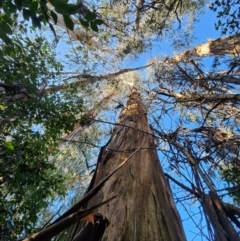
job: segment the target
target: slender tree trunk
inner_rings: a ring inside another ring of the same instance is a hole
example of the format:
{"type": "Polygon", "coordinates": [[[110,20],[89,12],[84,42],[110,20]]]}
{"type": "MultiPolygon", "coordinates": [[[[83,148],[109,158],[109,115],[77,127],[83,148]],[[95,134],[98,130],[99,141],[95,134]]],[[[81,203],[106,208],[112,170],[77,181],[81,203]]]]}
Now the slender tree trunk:
{"type": "Polygon", "coordinates": [[[41,92],[45,94],[52,93],[54,93],[68,88],[71,87],[79,87],[88,84],[92,84],[102,80],[107,79],[116,78],[116,77],[126,73],[135,71],[147,68],[151,66],[153,64],[149,64],[147,65],[135,68],[132,68],[122,69],[114,73],[110,73],[110,74],[96,76],[86,75],[78,74],[80,75],[71,76],[67,78],[62,80],[63,81],[65,82],[72,79],[79,79],[81,80],[71,83],[68,84],[70,85],[63,85],[55,86],[45,89],[45,90],[41,92]]]}
{"type": "MultiPolygon", "coordinates": [[[[101,180],[115,169],[120,163],[129,158],[127,162],[111,177],[95,197],[89,202],[88,207],[92,206],[117,195],[115,199],[108,204],[100,208],[98,212],[107,217],[109,224],[104,233],[102,240],[109,241],[141,241],[145,240],[150,241],[179,241],[186,240],[179,215],[174,204],[171,192],[159,162],[151,129],[148,124],[144,107],[139,94],[135,89],[133,89],[126,107],[124,109],[112,134],[111,140],[108,145],[99,157],[97,168],[91,183],[90,187],[96,186],[101,180]]],[[[69,241],[80,232],[80,227],[76,224],[69,232],[67,239],[69,241]]]]}

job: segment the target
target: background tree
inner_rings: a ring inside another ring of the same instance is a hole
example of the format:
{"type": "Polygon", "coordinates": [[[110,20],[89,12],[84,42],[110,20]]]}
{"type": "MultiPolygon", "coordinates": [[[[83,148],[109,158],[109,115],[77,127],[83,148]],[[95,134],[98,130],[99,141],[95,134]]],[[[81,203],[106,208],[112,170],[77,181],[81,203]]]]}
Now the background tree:
{"type": "Polygon", "coordinates": [[[227,34],[225,33],[231,34],[240,32],[239,31],[239,20],[238,20],[240,13],[238,5],[239,3],[236,1],[228,1],[222,0],[224,1],[213,1],[210,6],[210,9],[215,12],[217,11],[218,15],[217,16],[218,20],[216,24],[215,23],[216,29],[219,29],[220,28],[223,35],[227,34]]]}
{"type": "MultiPolygon", "coordinates": [[[[24,28],[24,21],[19,22],[19,18],[23,18],[26,22],[27,21],[31,20],[33,27],[41,29],[42,24],[46,25],[47,24],[56,37],[56,33],[53,26],[53,23],[56,24],[58,20],[57,14],[60,14],[64,22],[64,24],[68,29],[73,30],[74,28],[74,23],[70,15],[77,15],[79,23],[87,23],[92,20],[92,18],[96,19],[95,13],[91,12],[83,2],[85,1],[78,1],[77,4],[72,4],[62,0],[58,1],[54,0],[49,1],[41,0],[25,0],[15,1],[5,0],[0,3],[1,12],[0,21],[1,30],[0,38],[7,44],[11,43],[11,36],[15,27],[24,28]]],[[[102,20],[100,20],[90,25],[91,29],[96,30],[97,24],[102,24],[102,20]]],[[[82,25],[86,27],[86,24],[82,25]]]]}
{"type": "Polygon", "coordinates": [[[62,131],[67,132],[73,129],[73,125],[77,121],[76,110],[80,111],[84,102],[80,99],[75,100],[74,91],[60,95],[44,95],[43,91],[48,82],[55,82],[55,77],[62,67],[60,63],[53,58],[50,45],[40,36],[32,40],[28,38],[22,40],[20,36],[12,37],[12,43],[7,45],[2,42],[1,51],[1,80],[0,84],[1,88],[0,96],[1,110],[0,162],[1,166],[0,176],[1,188],[1,199],[0,204],[1,208],[1,240],[13,239],[24,231],[26,233],[31,232],[38,219],[37,212],[41,210],[57,192],[62,196],[65,190],[64,185],[64,175],[57,171],[54,164],[48,160],[48,156],[55,153],[59,140],[62,131]],[[69,98],[67,102],[65,98],[69,98]]]}

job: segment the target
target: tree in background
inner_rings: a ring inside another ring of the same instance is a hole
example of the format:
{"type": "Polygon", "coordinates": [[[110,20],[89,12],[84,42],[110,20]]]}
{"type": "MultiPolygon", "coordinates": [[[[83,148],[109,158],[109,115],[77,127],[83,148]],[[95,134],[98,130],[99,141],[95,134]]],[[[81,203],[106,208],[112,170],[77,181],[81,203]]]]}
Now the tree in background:
{"type": "Polygon", "coordinates": [[[45,95],[44,90],[46,83],[53,81],[62,67],[52,56],[51,48],[44,38],[39,36],[32,40],[28,38],[24,39],[17,35],[12,37],[12,43],[7,45],[2,43],[0,52],[2,57],[0,64],[1,73],[0,92],[0,100],[1,116],[0,123],[1,127],[0,142],[0,171],[1,197],[0,201],[1,217],[1,240],[8,240],[13,239],[25,229],[25,233],[31,232],[38,219],[37,212],[47,205],[50,199],[54,197],[56,192],[63,196],[65,191],[64,182],[64,175],[57,171],[53,162],[48,161],[48,156],[53,155],[56,151],[61,133],[71,131],[78,118],[76,115],[82,109],[83,103],[82,99],[74,99],[74,91],[71,93],[62,93],[61,96],[52,94],[45,95]],[[67,101],[63,102],[64,98],[70,97],[67,101]]]}

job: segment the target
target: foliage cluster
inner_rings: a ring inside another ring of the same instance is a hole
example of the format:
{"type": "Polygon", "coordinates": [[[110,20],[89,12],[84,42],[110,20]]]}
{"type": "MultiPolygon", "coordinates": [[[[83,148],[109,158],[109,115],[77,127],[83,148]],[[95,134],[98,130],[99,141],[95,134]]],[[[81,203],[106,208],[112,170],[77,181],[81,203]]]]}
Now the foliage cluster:
{"type": "Polygon", "coordinates": [[[239,1],[231,0],[216,0],[211,3],[210,8],[213,11],[218,13],[217,17],[218,21],[215,25],[217,30],[221,29],[222,34],[225,35],[226,33],[233,34],[239,32],[240,26],[240,21],[239,23],[240,16],[239,1]]]}
{"type": "Polygon", "coordinates": [[[49,2],[45,0],[17,0],[13,1],[9,0],[4,0],[0,2],[0,9],[2,10],[0,16],[0,30],[1,28],[0,38],[6,43],[11,43],[11,37],[10,37],[13,33],[14,27],[16,26],[20,27],[24,21],[20,21],[22,17],[22,19],[26,21],[31,20],[33,27],[41,29],[42,24],[46,25],[46,23],[56,36],[53,23],[57,25],[58,19],[58,14],[62,15],[66,27],[70,30],[74,30],[74,22],[70,15],[79,15],[79,22],[85,27],[89,27],[94,31],[98,31],[98,25],[104,24],[101,19],[97,19],[97,15],[89,10],[82,4],[72,4],[67,1],[63,0],[50,0],[49,2]]]}
{"type": "Polygon", "coordinates": [[[1,240],[7,240],[16,239],[18,234],[29,234],[35,226],[38,219],[37,214],[40,210],[48,204],[50,199],[54,197],[55,193],[62,195],[65,193],[64,176],[56,168],[53,162],[49,161],[49,156],[56,153],[60,137],[63,132],[66,133],[73,130],[74,125],[77,121],[77,114],[81,111],[83,104],[82,99],[77,96],[74,91],[51,94],[47,94],[43,91],[48,83],[54,84],[57,80],[58,73],[62,68],[61,64],[55,60],[54,55],[50,45],[40,36],[34,39],[24,38],[20,36],[13,36],[10,44],[2,44],[0,51],[1,58],[0,65],[1,78],[0,87],[0,117],[1,132],[0,137],[0,181],[1,189],[0,208],[1,216],[0,220],[1,226],[1,240]]]}

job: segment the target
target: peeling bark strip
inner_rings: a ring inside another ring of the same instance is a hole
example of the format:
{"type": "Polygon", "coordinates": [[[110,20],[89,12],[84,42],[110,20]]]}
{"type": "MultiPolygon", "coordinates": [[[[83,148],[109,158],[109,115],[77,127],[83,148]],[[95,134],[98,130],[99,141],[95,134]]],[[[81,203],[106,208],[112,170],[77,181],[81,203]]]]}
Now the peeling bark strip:
{"type": "Polygon", "coordinates": [[[212,192],[211,191],[209,195],[204,195],[202,198],[202,202],[205,212],[208,216],[211,223],[215,231],[216,240],[221,241],[239,241],[239,236],[233,227],[228,218],[224,210],[223,209],[222,205],[219,201],[219,198],[212,192]]]}
{"type": "MultiPolygon", "coordinates": [[[[118,122],[120,125],[116,125],[109,143],[100,156],[95,174],[89,187],[94,187],[130,155],[135,152],[127,162],[115,173],[109,179],[94,198],[89,201],[89,207],[101,202],[111,196],[117,195],[117,197],[104,207],[99,208],[98,212],[105,216],[110,221],[101,240],[108,241],[157,241],[182,241],[186,240],[181,221],[173,201],[172,195],[158,159],[157,153],[154,149],[154,138],[150,133],[152,132],[148,124],[143,104],[139,94],[134,88],[128,102],[121,115],[118,122]],[[115,152],[111,150],[124,150],[121,152],[115,152]]],[[[82,229],[77,224],[69,231],[67,241],[73,240],[74,236],[82,229]]]]}
{"type": "Polygon", "coordinates": [[[215,40],[208,40],[208,42],[204,44],[202,44],[198,46],[193,49],[180,54],[172,58],[165,61],[166,63],[177,62],[190,62],[190,60],[202,57],[210,56],[214,55],[217,56],[227,54],[236,54],[240,53],[240,34],[235,35],[223,38],[219,38],[215,40]]]}
{"type": "MultiPolygon", "coordinates": [[[[94,234],[100,236],[103,234],[102,230],[105,229],[106,225],[107,225],[108,221],[106,218],[101,215],[94,215],[92,213],[99,207],[103,205],[105,205],[116,197],[117,196],[115,196],[103,202],[85,210],[79,210],[67,216],[65,215],[63,218],[63,214],[56,222],[56,220],[51,224],[49,225],[44,229],[24,239],[23,241],[50,241],[52,238],[73,225],[73,224],[78,223],[82,220],[86,220],[89,222],[94,223],[95,228],[94,226],[93,231],[96,233],[94,234]],[[99,216],[103,217],[101,223],[98,222],[100,221],[99,216]],[[100,227],[100,230],[98,225],[103,226],[101,225],[102,223],[105,227],[100,227]]],[[[79,236],[81,236],[83,232],[81,232],[79,236]]],[[[86,239],[89,241],[91,241],[90,239],[86,239]]],[[[89,231],[89,228],[86,230],[89,231]]],[[[85,240],[81,240],[81,241],[85,241],[85,240]]],[[[97,241],[96,239],[93,240],[97,241]]]]}
{"type": "Polygon", "coordinates": [[[181,103],[186,102],[201,101],[201,103],[203,103],[215,101],[240,101],[240,95],[238,94],[199,94],[193,93],[195,94],[190,94],[186,93],[182,94],[170,91],[166,91],[166,89],[161,89],[161,91],[158,91],[157,94],[175,98],[177,102],[181,103]]]}

